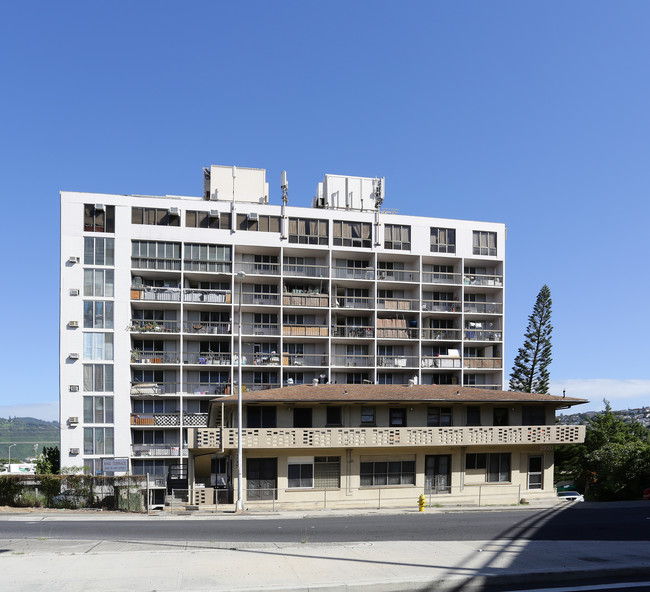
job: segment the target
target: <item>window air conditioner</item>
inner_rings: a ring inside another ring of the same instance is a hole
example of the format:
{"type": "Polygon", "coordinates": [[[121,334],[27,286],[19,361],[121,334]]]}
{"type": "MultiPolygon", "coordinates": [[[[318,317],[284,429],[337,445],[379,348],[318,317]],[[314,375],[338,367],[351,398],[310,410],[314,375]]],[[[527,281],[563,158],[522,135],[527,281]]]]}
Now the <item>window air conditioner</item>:
{"type": "Polygon", "coordinates": [[[98,211],[104,211],[105,209],[105,205],[103,204],[95,204],[95,210],[98,211]]]}
{"type": "Polygon", "coordinates": [[[168,210],[169,215],[172,216],[178,216],[180,215],[179,208],[177,207],[170,207],[168,210]]]}
{"type": "Polygon", "coordinates": [[[69,424],[78,424],[79,422],[79,418],[75,416],[71,416],[68,420],[69,424]]]}
{"type": "Polygon", "coordinates": [[[210,210],[209,215],[212,218],[220,219],[220,214],[219,210],[210,210]]]}
{"type": "Polygon", "coordinates": [[[68,262],[72,264],[79,263],[79,257],[74,256],[70,256],[68,260],[68,262]]]}
{"type": "Polygon", "coordinates": [[[70,359],[79,359],[79,355],[80,354],[72,352],[74,353],[70,353],[69,356],[70,359]]]}
{"type": "Polygon", "coordinates": [[[79,294],[79,289],[70,289],[69,291],[69,295],[72,296],[78,296],[79,294]]]}
{"type": "Polygon", "coordinates": [[[69,385],[69,391],[72,392],[78,392],[79,390],[79,385],[69,385]]]}
{"type": "Polygon", "coordinates": [[[68,322],[68,326],[72,328],[76,328],[79,327],[79,322],[75,320],[72,320],[68,322]]]}
{"type": "Polygon", "coordinates": [[[251,222],[257,222],[259,219],[259,214],[255,212],[248,214],[248,221],[251,222]]]}
{"type": "Polygon", "coordinates": [[[72,455],[78,455],[79,453],[79,448],[70,448],[69,450],[69,454],[72,455]]]}

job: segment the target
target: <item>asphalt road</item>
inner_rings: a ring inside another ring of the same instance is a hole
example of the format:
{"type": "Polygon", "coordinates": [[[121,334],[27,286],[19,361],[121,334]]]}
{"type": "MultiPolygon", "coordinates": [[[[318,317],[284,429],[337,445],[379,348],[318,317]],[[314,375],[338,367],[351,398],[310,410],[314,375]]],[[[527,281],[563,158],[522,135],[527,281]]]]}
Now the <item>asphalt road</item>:
{"type": "Polygon", "coordinates": [[[0,539],[40,538],[78,540],[131,541],[175,541],[311,543],[331,543],[389,541],[475,541],[496,539],[550,541],[650,541],[650,504],[593,504],[585,503],[549,510],[514,510],[386,515],[311,516],[306,518],[204,519],[190,516],[180,520],[157,520],[144,517],[138,520],[69,520],[10,520],[0,515],[0,539]]]}

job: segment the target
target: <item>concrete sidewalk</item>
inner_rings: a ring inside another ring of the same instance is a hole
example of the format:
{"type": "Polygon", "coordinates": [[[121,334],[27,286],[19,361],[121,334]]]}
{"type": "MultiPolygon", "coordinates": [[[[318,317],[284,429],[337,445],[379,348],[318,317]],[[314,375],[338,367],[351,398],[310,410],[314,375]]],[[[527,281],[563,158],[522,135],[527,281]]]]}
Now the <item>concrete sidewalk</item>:
{"type": "MultiPolygon", "coordinates": [[[[550,542],[497,540],[485,541],[405,541],[350,543],[310,543],[307,536],[301,543],[230,543],[159,541],[154,542],[83,540],[75,541],[40,538],[36,529],[33,538],[0,541],[0,580],[4,589],[20,592],[42,592],[62,589],[68,592],[154,590],[158,592],[247,591],[389,592],[449,590],[481,590],[487,581],[494,584],[561,581],[565,583],[615,573],[646,575],[650,578],[650,542],[572,541],[550,542]]],[[[59,520],[119,519],[126,520],[222,520],[304,516],[296,512],[240,516],[168,516],[145,517],[126,514],[55,512],[0,514],[2,520],[22,520],[38,523],[59,520]]],[[[312,512],[303,515],[323,517],[334,513],[312,512]]],[[[390,512],[377,510],[365,514],[390,512]]],[[[352,512],[335,513],[347,516],[352,512]]]]}

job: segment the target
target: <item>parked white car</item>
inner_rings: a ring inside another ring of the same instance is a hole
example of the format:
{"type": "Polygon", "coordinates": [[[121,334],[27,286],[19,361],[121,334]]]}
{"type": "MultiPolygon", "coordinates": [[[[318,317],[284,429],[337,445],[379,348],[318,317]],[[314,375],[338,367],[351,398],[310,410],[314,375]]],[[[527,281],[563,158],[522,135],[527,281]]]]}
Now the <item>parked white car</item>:
{"type": "Polygon", "coordinates": [[[575,501],[576,502],[584,502],[584,496],[578,492],[574,491],[562,491],[557,494],[558,498],[571,502],[575,501]]]}

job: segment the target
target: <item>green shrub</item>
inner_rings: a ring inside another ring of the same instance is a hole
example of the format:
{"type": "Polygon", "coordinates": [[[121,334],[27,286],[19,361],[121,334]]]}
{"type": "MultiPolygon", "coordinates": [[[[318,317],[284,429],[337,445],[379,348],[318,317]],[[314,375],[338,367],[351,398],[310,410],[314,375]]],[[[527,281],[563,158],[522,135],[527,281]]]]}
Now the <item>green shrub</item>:
{"type": "Polygon", "coordinates": [[[7,505],[11,506],[14,505],[16,497],[22,492],[22,481],[21,476],[17,475],[0,476],[0,505],[7,505]]]}
{"type": "Polygon", "coordinates": [[[24,490],[18,497],[16,501],[16,506],[21,507],[33,507],[38,508],[46,506],[47,501],[46,497],[42,494],[34,491],[28,490],[24,490]]]}

